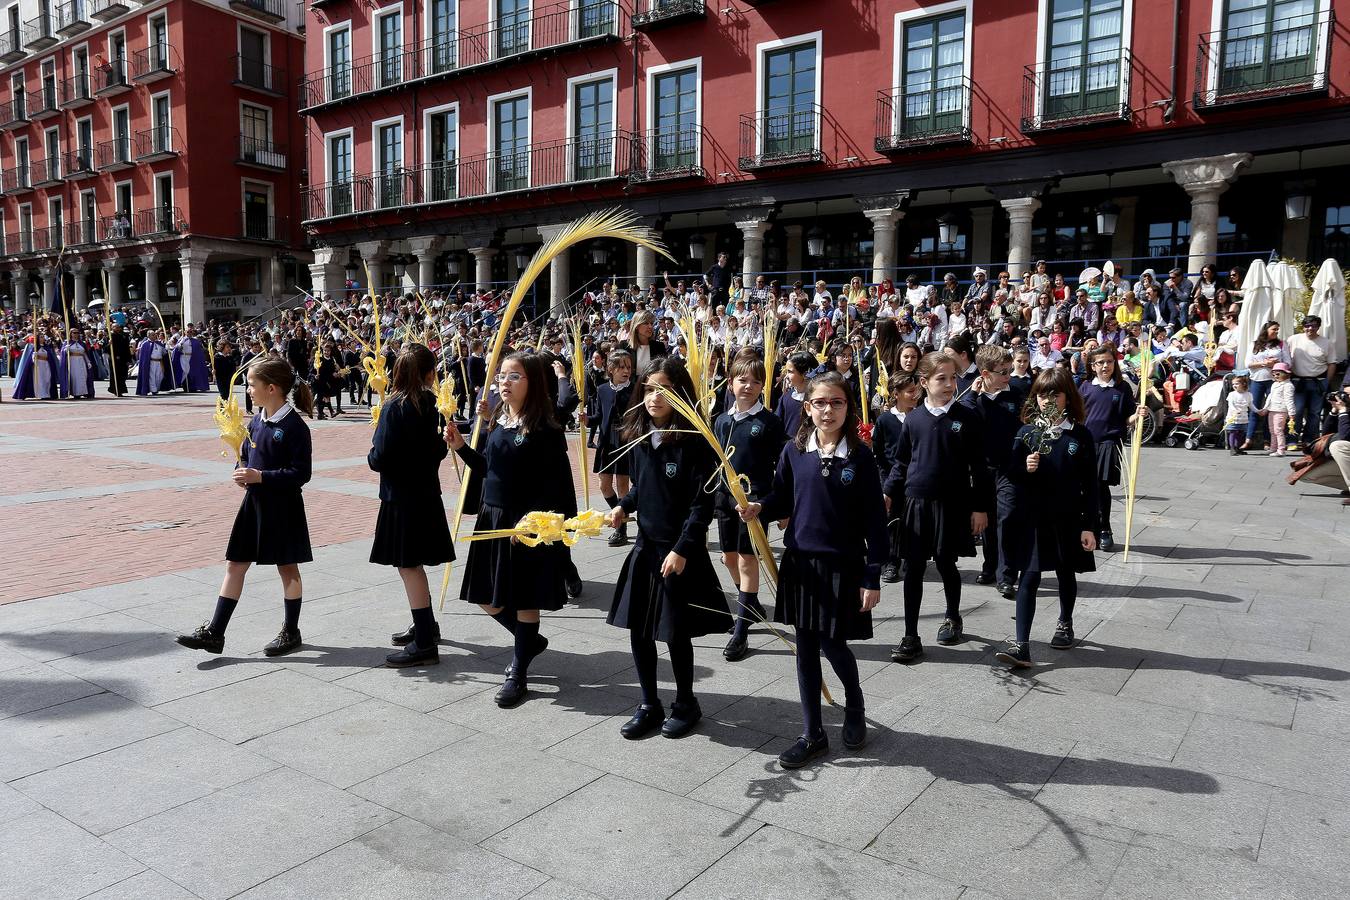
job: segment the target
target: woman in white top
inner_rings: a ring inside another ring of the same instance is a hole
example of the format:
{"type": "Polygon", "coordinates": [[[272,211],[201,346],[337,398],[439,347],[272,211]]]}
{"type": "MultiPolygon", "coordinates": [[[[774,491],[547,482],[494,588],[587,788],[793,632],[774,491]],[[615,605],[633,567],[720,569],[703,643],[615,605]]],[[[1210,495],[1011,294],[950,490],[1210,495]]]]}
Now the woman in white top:
{"type": "Polygon", "coordinates": [[[710,317],[707,324],[707,333],[709,341],[713,346],[724,346],[726,339],[726,331],[719,316],[714,313],[710,317]]]}
{"type": "MultiPolygon", "coordinates": [[[[1273,383],[1273,367],[1279,363],[1289,364],[1290,360],[1287,349],[1280,338],[1280,326],[1278,322],[1270,321],[1265,323],[1259,331],[1247,363],[1254,406],[1261,409],[1264,405],[1273,383]]],[[[1258,416],[1248,419],[1246,440],[1241,449],[1249,449],[1254,446],[1260,447],[1266,425],[1258,416]]]]}
{"type": "Polygon", "coordinates": [[[965,332],[968,328],[968,320],[960,301],[953,301],[949,307],[947,322],[947,336],[952,337],[965,332]]]}
{"type": "Polygon", "coordinates": [[[812,303],[817,310],[829,309],[833,307],[833,298],[828,289],[827,283],[823,280],[818,280],[815,285],[815,291],[812,303]]]}
{"type": "Polygon", "coordinates": [[[1043,291],[1038,294],[1035,304],[1031,311],[1030,321],[1028,327],[1028,333],[1039,331],[1048,334],[1057,316],[1054,308],[1052,295],[1047,291],[1043,291]]]}

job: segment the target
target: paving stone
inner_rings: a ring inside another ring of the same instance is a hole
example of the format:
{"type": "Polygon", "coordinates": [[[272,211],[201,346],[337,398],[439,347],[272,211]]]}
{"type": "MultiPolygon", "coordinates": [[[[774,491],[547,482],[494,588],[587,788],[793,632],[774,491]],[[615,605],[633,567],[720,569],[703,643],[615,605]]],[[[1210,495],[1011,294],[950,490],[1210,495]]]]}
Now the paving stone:
{"type": "MultiPolygon", "coordinates": [[[[159,603],[171,598],[180,596],[200,599],[202,592],[200,584],[178,574],[165,574],[136,580],[124,583],[84,589],[64,596],[92,603],[107,610],[122,611],[154,603],[159,603]]],[[[213,570],[215,584],[219,584],[222,573],[218,568],[213,570]]]]}
{"type": "Polygon", "coordinates": [[[437,718],[500,737],[516,745],[543,750],[588,730],[606,726],[608,717],[623,714],[626,720],[636,706],[636,700],[598,688],[589,688],[570,685],[531,685],[531,694],[527,701],[509,711],[503,711],[494,703],[495,683],[488,689],[435,710],[431,714],[437,718]]]}
{"type": "Polygon", "coordinates": [[[43,807],[38,803],[15,789],[3,783],[0,783],[0,822],[4,822],[40,811],[43,807]]]}
{"type": "Polygon", "coordinates": [[[1037,730],[1044,734],[1084,741],[1098,747],[1114,749],[1170,760],[1177,751],[1195,714],[1187,711],[1121,697],[1091,693],[1089,703],[1084,696],[1031,691],[1017,703],[1000,722],[1037,730]]]}
{"type": "Polygon", "coordinates": [[[1285,728],[1291,727],[1297,704],[1297,689],[1290,690],[1260,685],[1239,677],[1226,675],[1222,671],[1198,673],[1182,670],[1153,667],[1152,660],[1146,659],[1120,691],[1120,696],[1190,711],[1228,715],[1285,728]]]}
{"type": "Polygon", "coordinates": [[[45,665],[32,664],[26,667],[11,668],[0,673],[0,719],[63,703],[67,701],[103,692],[103,688],[45,665]]]}
{"type": "Polygon", "coordinates": [[[1297,870],[1262,865],[1251,862],[1239,853],[1199,849],[1179,844],[1170,838],[1142,836],[1129,848],[1112,876],[1104,896],[1110,900],[1175,900],[1181,896],[1191,900],[1232,900],[1236,898],[1277,897],[1281,900],[1324,900],[1344,894],[1344,884],[1339,881],[1327,881],[1297,870]]]}
{"type": "Polygon", "coordinates": [[[276,763],[191,728],[181,728],[12,782],[14,787],[93,834],[100,835],[276,768],[276,763]]]}
{"type": "Polygon", "coordinates": [[[194,893],[209,900],[233,896],[393,820],[396,814],[292,770],[278,769],[174,808],[106,835],[104,839],[179,884],[190,884],[194,893]]]}
{"type": "Polygon", "coordinates": [[[1310,793],[1276,789],[1269,806],[1258,859],[1261,864],[1290,869],[1335,881],[1344,881],[1346,859],[1350,858],[1350,805],[1341,798],[1329,798],[1310,793]]]}
{"type": "Polygon", "coordinates": [[[153,870],[146,870],[138,874],[126,879],[88,896],[85,900],[195,900],[196,895],[178,885],[153,870]]]}
{"type": "Polygon", "coordinates": [[[34,660],[48,661],[110,647],[128,644],[167,635],[166,630],[149,626],[142,620],[115,612],[111,612],[63,623],[47,624],[26,631],[4,634],[0,639],[34,660]]]}
{"type": "Polygon", "coordinates": [[[731,850],[757,826],[744,827],[734,815],[613,776],[604,776],[484,842],[484,848],[605,897],[662,898],[670,896],[731,850]],[[660,830],[650,827],[655,820],[662,823],[660,830]],[[566,832],[567,840],[557,839],[566,832]]]}
{"type": "Polygon", "coordinates": [[[456,741],[472,733],[469,729],[439,720],[423,718],[404,708],[374,700],[366,700],[262,736],[247,743],[247,749],[341,788],[346,788],[456,741]]]}
{"type": "Polygon", "coordinates": [[[158,705],[157,711],[235,744],[240,744],[255,738],[364,701],[366,695],[335,684],[308,677],[287,668],[280,667],[259,676],[158,705]]]}
{"type": "Polygon", "coordinates": [[[1232,718],[1199,714],[1174,758],[1177,765],[1207,769],[1296,791],[1304,791],[1311,784],[1316,784],[1322,794],[1350,801],[1350,771],[1344,764],[1350,757],[1350,743],[1319,735],[1291,731],[1232,718]]]}
{"type": "Polygon", "coordinates": [[[604,773],[598,768],[539,753],[492,735],[479,734],[433,752],[353,786],[349,792],[388,807],[468,843],[477,844],[596,780],[604,773]]]}
{"type": "MultiPolygon", "coordinates": [[[[487,694],[489,700],[503,682],[505,664],[499,664],[472,652],[451,646],[442,646],[439,665],[393,670],[383,667],[366,669],[333,681],[334,685],[405,707],[418,712],[429,712],[479,694],[487,694]]],[[[392,645],[386,652],[393,652],[392,645]]]]}
{"type": "Polygon", "coordinates": [[[6,874],[0,881],[0,898],[7,900],[37,896],[55,898],[80,898],[133,875],[145,868],[142,864],[51,812],[42,811],[0,823],[0,867],[6,874]]]}
{"type": "Polygon", "coordinates": [[[0,604],[0,631],[7,634],[55,624],[68,623],[108,612],[107,608],[87,601],[63,596],[41,598],[41,602],[30,601],[0,604]]]}
{"type": "Polygon", "coordinates": [[[546,876],[404,817],[400,818],[349,841],[240,895],[244,900],[304,900],[316,897],[354,897],[402,900],[412,892],[425,896],[472,897],[484,900],[517,900],[545,882],[546,876]]]}
{"type": "Polygon", "coordinates": [[[181,723],[135,704],[117,695],[102,693],[5,719],[0,727],[4,733],[4,740],[0,741],[0,781],[9,781],[181,727],[181,723]]]}

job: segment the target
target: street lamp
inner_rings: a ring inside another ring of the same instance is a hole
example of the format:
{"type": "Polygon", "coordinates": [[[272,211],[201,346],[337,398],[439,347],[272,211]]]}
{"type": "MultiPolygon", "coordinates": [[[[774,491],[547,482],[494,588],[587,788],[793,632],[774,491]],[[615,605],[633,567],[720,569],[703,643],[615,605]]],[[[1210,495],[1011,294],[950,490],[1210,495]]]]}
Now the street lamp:
{"type": "Polygon", "coordinates": [[[948,246],[954,245],[959,240],[959,219],[949,210],[941,215],[938,219],[939,231],[939,243],[948,246]]]}
{"type": "Polygon", "coordinates": [[[401,284],[405,277],[410,258],[402,254],[393,256],[391,261],[393,265],[396,280],[401,284]]]}
{"type": "Polygon", "coordinates": [[[689,238],[688,245],[688,254],[691,261],[700,262],[704,259],[705,252],[706,240],[701,233],[696,233],[689,238]]]}
{"type": "MultiPolygon", "coordinates": [[[[590,247],[590,252],[592,263],[597,266],[602,266],[606,264],[608,256],[608,248],[601,242],[596,242],[590,247]]],[[[700,254],[698,258],[702,259],[701,248],[700,249],[700,254]]]]}
{"type": "Polygon", "coordinates": [[[178,289],[177,284],[173,281],[167,281],[165,285],[165,293],[167,298],[172,301],[178,299],[178,289]]]}
{"type": "Polygon", "coordinates": [[[352,282],[356,280],[359,269],[353,262],[348,262],[344,267],[345,276],[347,281],[352,282]]]}
{"type": "Polygon", "coordinates": [[[529,264],[531,259],[531,255],[527,247],[523,245],[518,245],[514,251],[514,260],[517,271],[523,271],[529,264]]]}
{"type": "Polygon", "coordinates": [[[1312,197],[1307,185],[1303,183],[1290,185],[1285,200],[1285,218],[1291,221],[1305,220],[1310,217],[1312,202],[1312,197]]]}
{"type": "Polygon", "coordinates": [[[127,294],[130,301],[134,304],[140,300],[141,290],[137,286],[133,285],[128,287],[127,294]]]}
{"type": "Polygon", "coordinates": [[[447,255],[446,264],[447,275],[457,279],[460,274],[460,260],[456,254],[452,253],[447,255]]]}
{"type": "Polygon", "coordinates": [[[807,254],[813,258],[822,258],[825,254],[825,246],[826,232],[818,225],[814,225],[806,232],[807,254]]]}
{"type": "Polygon", "coordinates": [[[1120,207],[1112,201],[1108,200],[1097,207],[1096,212],[1096,230],[1100,236],[1109,237],[1116,233],[1120,211],[1120,207]]]}

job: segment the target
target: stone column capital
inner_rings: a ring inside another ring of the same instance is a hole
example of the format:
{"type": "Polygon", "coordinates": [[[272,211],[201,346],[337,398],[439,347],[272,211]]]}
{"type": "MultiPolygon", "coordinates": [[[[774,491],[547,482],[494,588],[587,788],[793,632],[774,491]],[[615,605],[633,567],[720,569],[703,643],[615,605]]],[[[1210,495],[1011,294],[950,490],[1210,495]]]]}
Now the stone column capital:
{"type": "Polygon", "coordinates": [[[179,251],[179,263],[181,267],[188,268],[195,268],[204,267],[209,255],[207,251],[201,249],[189,247],[185,247],[179,251]]]}
{"type": "Polygon", "coordinates": [[[143,267],[149,268],[156,265],[162,261],[161,255],[156,253],[148,253],[137,257],[143,267]]]}
{"type": "Polygon", "coordinates": [[[905,210],[897,208],[865,208],[861,210],[872,224],[874,231],[882,231],[895,229],[899,220],[905,215],[905,210]]]}
{"type": "Polygon", "coordinates": [[[541,238],[546,242],[552,240],[562,233],[569,223],[557,223],[559,224],[537,225],[536,228],[541,238]]]}
{"type": "Polygon", "coordinates": [[[359,242],[355,245],[359,251],[363,260],[367,262],[375,262],[384,258],[389,252],[390,242],[386,240],[359,242]]]}
{"type": "Polygon", "coordinates": [[[435,235],[409,238],[408,242],[411,252],[416,256],[433,255],[439,253],[443,246],[445,240],[443,236],[435,235]]]}
{"type": "Polygon", "coordinates": [[[745,220],[738,220],[734,223],[746,240],[762,239],[765,234],[772,227],[772,223],[768,221],[757,219],[749,219],[745,220]]]}
{"type": "Polygon", "coordinates": [[[1030,221],[1034,214],[1042,205],[1040,197],[1013,197],[1005,199],[1000,199],[1000,203],[1012,221],[1030,221]]]}
{"type": "Polygon", "coordinates": [[[1161,165],[1187,193],[1194,197],[1220,194],[1235,180],[1240,169],[1250,165],[1253,157],[1251,153],[1230,153],[1216,156],[1166,162],[1161,165]]]}
{"type": "Polygon", "coordinates": [[[482,261],[489,260],[498,253],[498,249],[493,247],[471,247],[468,252],[474,256],[475,260],[482,261]]]}
{"type": "Polygon", "coordinates": [[[476,248],[490,248],[495,239],[496,235],[494,229],[474,232],[466,232],[461,235],[467,248],[472,252],[476,248]]]}
{"type": "Polygon", "coordinates": [[[989,185],[987,189],[1001,203],[1006,200],[1039,198],[1049,191],[1057,183],[1052,179],[1034,181],[1012,182],[989,185]]]}
{"type": "Polygon", "coordinates": [[[897,219],[903,216],[911,200],[911,192],[907,190],[893,192],[865,195],[855,195],[854,199],[862,211],[871,218],[874,212],[879,213],[886,212],[898,214],[897,219]]]}
{"type": "Polygon", "coordinates": [[[314,259],[313,265],[322,266],[337,264],[345,264],[351,249],[346,246],[331,247],[327,246],[320,246],[313,249],[314,259]]]}

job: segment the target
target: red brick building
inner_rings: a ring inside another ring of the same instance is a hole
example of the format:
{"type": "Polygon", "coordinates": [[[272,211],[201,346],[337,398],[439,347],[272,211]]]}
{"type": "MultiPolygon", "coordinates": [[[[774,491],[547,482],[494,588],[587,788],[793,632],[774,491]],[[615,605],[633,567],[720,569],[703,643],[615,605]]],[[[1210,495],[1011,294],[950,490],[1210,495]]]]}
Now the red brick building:
{"type": "MultiPolygon", "coordinates": [[[[626,205],[663,233],[684,271],[701,271],[724,248],[749,272],[863,271],[874,278],[988,263],[1017,270],[1036,258],[1118,260],[1130,273],[1179,261],[1192,272],[1218,255],[1280,251],[1302,257],[1344,251],[1350,238],[1350,45],[1350,0],[817,0],[407,0],[380,5],[344,0],[311,0],[300,108],[307,121],[309,183],[303,198],[305,226],[316,243],[315,284],[332,289],[356,261],[368,262],[384,284],[403,266],[408,284],[505,281],[554,226],[598,205],[626,205]]],[[[611,274],[649,279],[662,267],[645,250],[583,247],[553,267],[552,292],[558,297],[611,274]]]]}
{"type": "Polygon", "coordinates": [[[261,313],[271,292],[284,290],[296,277],[297,261],[285,249],[302,244],[298,204],[304,133],[295,115],[295,81],[304,64],[298,8],[285,0],[22,0],[7,7],[0,19],[0,182],[7,301],[22,310],[36,293],[49,309],[61,309],[58,276],[73,307],[82,309],[105,282],[113,304],[144,298],[158,303],[166,316],[180,315],[191,321],[261,313]]]}

